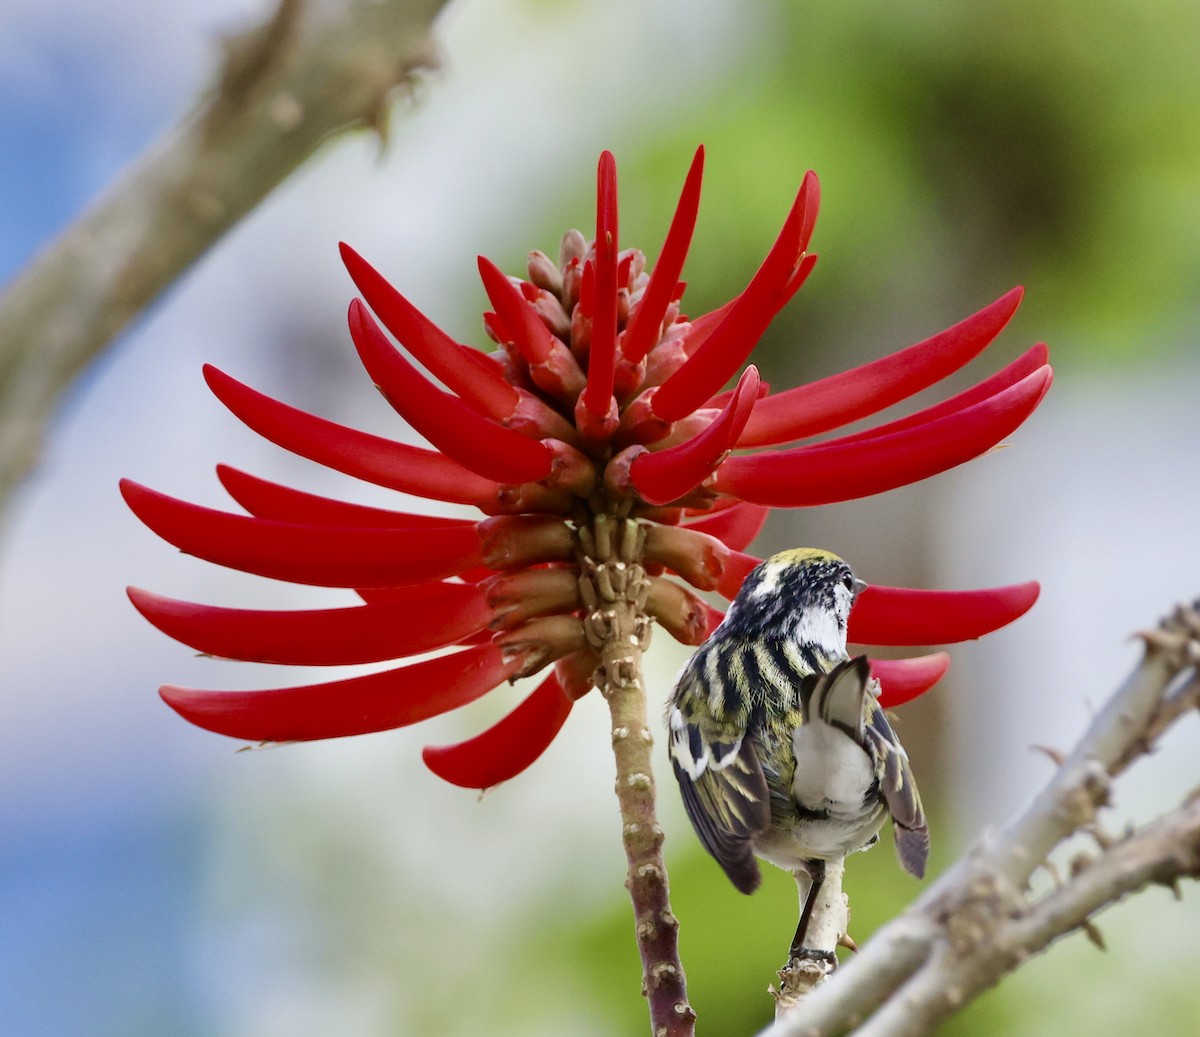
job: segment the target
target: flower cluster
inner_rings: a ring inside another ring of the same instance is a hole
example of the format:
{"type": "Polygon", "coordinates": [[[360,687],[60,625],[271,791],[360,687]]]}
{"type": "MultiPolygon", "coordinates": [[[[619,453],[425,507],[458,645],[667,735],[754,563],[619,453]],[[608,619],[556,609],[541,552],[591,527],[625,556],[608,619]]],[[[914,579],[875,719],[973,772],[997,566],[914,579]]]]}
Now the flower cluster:
{"type": "MultiPolygon", "coordinates": [[[[758,559],[744,552],[772,507],[806,507],[871,495],[936,474],[988,451],[1029,417],[1051,383],[1043,344],[965,392],[894,422],[815,443],[799,442],[870,415],[943,379],[975,357],[998,335],[1020,303],[1020,288],[925,341],[853,370],[781,392],[767,392],[752,365],[724,392],[771,320],[805,282],[817,257],[807,251],[819,205],[816,176],[807,173],[777,239],[746,289],[719,309],[691,320],[681,312],[681,273],[698,211],[703,149],[695,157],[661,252],[649,271],[642,251],[618,248],[617,174],[611,154],[600,157],[595,241],[569,231],[557,264],[541,252],[530,253],[526,279],[510,278],[483,257],[478,266],[491,306],[483,325],[498,347],[489,354],[460,344],[441,331],[352,249],[342,246],[343,260],[362,297],[349,305],[349,330],[364,367],[388,401],[434,448],[415,447],[333,423],[267,397],[211,366],[204,373],[213,394],[251,429],[281,447],[348,475],[410,495],[476,507],[480,520],[440,518],[355,504],[301,492],[219,465],[219,480],[246,515],[208,509],[123,481],[124,499],[145,525],[181,550],[214,563],[284,581],[357,590],[361,606],[305,611],[244,610],[189,603],[130,588],[132,603],[156,628],[203,653],[240,660],[317,666],[381,662],[453,648],[420,661],[349,679],[250,692],[163,687],[160,694],[182,717],[206,729],[257,742],[317,739],[397,728],[465,705],[503,682],[551,668],[532,694],[498,724],[464,743],[426,749],[426,764],[450,782],[482,789],[511,777],[534,761],[560,730],[574,701],[593,687],[605,636],[587,618],[616,582],[638,612],[687,645],[701,642],[721,616],[690,588],[732,597],[758,559]]],[[[870,645],[940,644],[978,637],[1023,615],[1037,597],[1036,583],[952,593],[868,585],[850,615],[850,641],[870,645]]],[[[873,664],[886,705],[902,702],[936,683],[949,661],[941,654],[873,664]]]]}

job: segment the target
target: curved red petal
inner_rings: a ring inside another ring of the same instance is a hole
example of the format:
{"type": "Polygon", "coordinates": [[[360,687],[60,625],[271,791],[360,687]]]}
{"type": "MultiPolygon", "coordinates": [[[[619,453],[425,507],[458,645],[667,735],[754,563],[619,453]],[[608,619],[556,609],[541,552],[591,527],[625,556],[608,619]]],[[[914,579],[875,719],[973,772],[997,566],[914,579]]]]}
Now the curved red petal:
{"type": "Polygon", "coordinates": [[[311,525],[377,528],[465,528],[476,524],[471,520],[401,512],[328,498],[287,487],[255,476],[224,464],[218,464],[216,468],[218,479],[235,502],[255,517],[311,525]]]}
{"type": "Polygon", "coordinates": [[[869,659],[871,672],[880,682],[879,702],[885,708],[896,707],[914,699],[932,688],[946,673],[951,662],[948,653],[940,652],[918,657],[892,660],[869,659]]]}
{"type": "Polygon", "coordinates": [[[227,513],[182,501],[123,479],[119,487],[128,505],[145,525],[182,551],[220,565],[276,579],[318,586],[347,587],[380,587],[410,584],[453,575],[480,562],[481,543],[477,528],[347,528],[305,525],[227,513]]]}
{"type": "Polygon", "coordinates": [[[741,551],[751,543],[761,530],[770,511],[767,507],[747,502],[739,502],[732,506],[686,523],[686,528],[701,531],[717,538],[735,551],[741,551]]]}
{"type": "Polygon", "coordinates": [[[1053,375],[1048,365],[986,400],[914,428],[847,441],[835,440],[824,444],[729,458],[716,470],[715,490],[768,506],[813,506],[867,496],[930,477],[978,456],[1012,433],[1031,414],[1048,390],[1053,375]]]}
{"type": "Polygon", "coordinates": [[[364,481],[424,497],[459,503],[475,504],[495,498],[501,484],[477,475],[441,453],[397,442],[354,429],[315,416],[261,394],[210,365],[204,365],[204,376],[212,392],[231,412],[255,432],[284,449],[364,481]]]}
{"type": "Polygon", "coordinates": [[[999,335],[1019,306],[1024,291],[1019,286],[978,312],[947,329],[912,346],[856,368],[762,399],[737,444],[741,448],[786,442],[833,429],[888,407],[949,376],[984,350],[999,335]]]}
{"type": "Polygon", "coordinates": [[[293,665],[334,665],[379,662],[424,652],[458,642],[485,627],[492,613],[482,590],[468,584],[424,583],[404,589],[409,592],[402,600],[344,608],[299,611],[251,610],[208,606],[164,597],[134,587],[126,590],[136,609],[161,632],[203,653],[229,659],[293,665]]]}
{"type": "Polygon", "coordinates": [[[702,639],[710,638],[725,617],[725,613],[704,601],[706,621],[706,628],[702,639]]]}
{"type": "Polygon", "coordinates": [[[552,333],[541,321],[534,310],[526,301],[519,290],[498,267],[485,257],[479,255],[477,262],[480,275],[486,292],[500,319],[513,337],[513,343],[524,358],[531,363],[540,363],[549,359],[555,339],[552,333]]]}
{"type": "Polygon", "coordinates": [[[617,326],[618,254],[618,225],[617,180],[615,161],[610,151],[601,154],[597,174],[597,220],[595,244],[595,303],[588,364],[587,382],[582,396],[585,407],[592,416],[607,417],[611,405],[615,371],[617,326]]]}
{"type": "Polygon", "coordinates": [[[701,432],[686,442],[656,452],[640,454],[633,462],[630,469],[630,477],[639,495],[649,504],[660,505],[679,499],[703,482],[727,455],[745,426],[757,399],[759,380],[757,368],[751,364],[743,374],[733,395],[719,415],[701,432]]]}
{"type": "Polygon", "coordinates": [[[658,340],[663,320],[671,302],[682,271],[697,219],[705,151],[702,145],[697,150],[686,178],[677,208],[660,254],[638,304],[635,308],[622,338],[622,352],[627,360],[636,364],[645,357],[658,340]]]}
{"type": "Polygon", "coordinates": [[[762,563],[763,559],[738,551],[731,551],[725,563],[725,568],[715,588],[720,595],[728,600],[733,600],[740,589],[745,579],[754,568],[762,563]]]}
{"type": "Polygon", "coordinates": [[[486,789],[511,779],[535,762],[558,734],[570,713],[573,703],[562,691],[555,676],[552,672],[523,702],[496,724],[470,739],[451,745],[424,747],[422,760],[432,772],[446,781],[464,788],[486,789]]]}
{"type": "Polygon", "coordinates": [[[420,312],[348,244],[340,243],[339,248],[345,266],[356,286],[387,329],[437,378],[475,410],[500,420],[509,416],[516,407],[519,399],[516,389],[506,382],[496,365],[480,365],[471,360],[475,351],[458,343],[420,312]]]}
{"type": "Polygon", "coordinates": [[[1012,622],[1027,612],[1037,600],[1041,589],[1036,581],[1000,587],[962,591],[915,589],[868,585],[856,599],[849,618],[848,640],[861,644],[897,646],[943,644],[979,638],[1012,622]]]}
{"type": "Polygon", "coordinates": [[[935,419],[958,412],[992,397],[1046,366],[1048,361],[1048,349],[1044,343],[1037,343],[1015,360],[984,380],[956,395],[922,410],[885,424],[843,436],[837,438],[838,443],[851,443],[901,431],[925,424],[935,419]]]}
{"type": "Polygon", "coordinates": [[[188,721],[204,729],[250,741],[290,742],[364,734],[409,725],[460,707],[482,696],[515,672],[520,660],[505,661],[499,648],[489,644],[375,674],[318,684],[250,691],[201,690],[167,685],[159,690],[165,702],[188,721]]]}
{"type": "Polygon", "coordinates": [[[386,338],[361,302],[354,300],[349,307],[349,326],[352,338],[365,368],[390,404],[422,435],[446,455],[484,478],[507,484],[539,481],[549,474],[552,461],[551,451],[539,441],[508,429],[485,417],[458,398],[439,389],[420,374],[386,338]]]}
{"type": "Polygon", "coordinates": [[[772,318],[798,285],[793,283],[793,275],[799,273],[797,266],[804,260],[802,235],[813,191],[807,186],[810,182],[810,173],[805,179],[777,240],[752,280],[688,360],[664,381],[653,401],[655,413],[665,420],[676,421],[690,413],[717,392],[748,356],[772,318]]]}
{"type": "Polygon", "coordinates": [[[799,191],[799,201],[801,214],[800,221],[800,250],[806,250],[810,242],[819,210],[820,191],[818,178],[812,170],[807,170],[803,178],[799,191]]]}

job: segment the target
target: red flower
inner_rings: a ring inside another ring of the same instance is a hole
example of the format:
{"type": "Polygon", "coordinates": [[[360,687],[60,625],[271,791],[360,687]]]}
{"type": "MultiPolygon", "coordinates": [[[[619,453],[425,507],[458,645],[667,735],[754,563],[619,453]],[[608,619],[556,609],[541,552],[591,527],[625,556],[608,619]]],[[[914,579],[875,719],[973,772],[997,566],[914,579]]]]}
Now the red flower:
{"type": "MultiPolygon", "coordinates": [[[[124,499],[147,526],[183,551],[225,566],[296,583],[357,589],[364,605],[313,611],[253,611],[192,604],[130,589],[133,605],[160,630],[200,651],[233,659],[313,666],[393,660],[456,645],[453,651],[381,672],[311,685],[252,691],[160,690],[168,705],[201,727],[243,739],[285,741],[358,734],[406,725],[463,705],[503,682],[553,667],[535,691],[500,723],[462,744],[425,749],[426,764],[450,782],[482,788],[510,778],[536,759],[564,723],[573,700],[589,690],[598,658],[587,628],[581,576],[614,554],[609,539],[625,536],[622,556],[638,567],[637,606],[682,643],[699,644],[721,616],[683,584],[731,597],[757,559],[743,553],[772,506],[811,506],[874,494],[930,476],[984,453],[1015,430],[1037,406],[1052,380],[1042,344],[968,391],[898,421],[825,441],[765,450],[831,431],[910,396],[964,366],[997,336],[1020,303],[1020,288],[928,340],[857,369],[783,392],[766,393],[754,366],[746,367],[733,390],[722,392],[773,317],[800,288],[817,258],[806,251],[818,210],[817,178],[807,173],[775,243],[747,288],[723,307],[691,321],[680,313],[680,276],[697,214],[703,153],[697,152],[663,248],[648,276],[641,251],[618,249],[615,164],[607,152],[599,160],[596,241],[571,231],[564,239],[560,265],[534,251],[524,281],[509,278],[482,257],[478,265],[491,305],[484,326],[500,347],[489,355],[459,344],[437,328],[350,247],[342,246],[343,259],[363,298],[350,303],[349,331],[367,372],[396,410],[436,448],[413,447],[339,425],[270,399],[210,366],[204,372],[212,392],[249,427],[281,447],[352,476],[412,495],[476,506],[486,517],[474,522],[372,508],[295,491],[221,465],[218,477],[247,515],[211,510],[123,481],[124,499]],[[447,387],[439,388],[412,365],[411,355],[447,387]]],[[[1021,616],[1037,599],[1037,584],[949,593],[869,586],[851,615],[850,640],[878,646],[947,643],[981,636],[1021,616]]],[[[942,654],[874,664],[887,704],[902,702],[933,686],[949,664],[942,654]]]]}

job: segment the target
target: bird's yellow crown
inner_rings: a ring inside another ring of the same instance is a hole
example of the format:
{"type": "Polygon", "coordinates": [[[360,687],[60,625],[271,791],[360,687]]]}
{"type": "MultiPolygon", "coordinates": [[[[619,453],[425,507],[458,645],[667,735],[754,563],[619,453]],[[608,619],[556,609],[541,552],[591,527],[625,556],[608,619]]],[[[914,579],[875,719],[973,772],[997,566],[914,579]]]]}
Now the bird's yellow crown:
{"type": "Polygon", "coordinates": [[[804,565],[819,562],[838,562],[843,561],[839,556],[831,552],[814,548],[793,548],[776,553],[768,559],[768,564],[789,565],[804,565]]]}

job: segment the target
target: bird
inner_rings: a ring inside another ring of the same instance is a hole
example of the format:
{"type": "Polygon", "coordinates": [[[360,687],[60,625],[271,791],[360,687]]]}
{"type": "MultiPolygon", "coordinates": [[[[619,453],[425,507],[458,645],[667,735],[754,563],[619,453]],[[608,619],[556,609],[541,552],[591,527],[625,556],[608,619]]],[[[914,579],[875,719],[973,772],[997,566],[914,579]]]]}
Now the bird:
{"type": "Polygon", "coordinates": [[[891,817],[900,866],[919,879],[924,876],[930,843],[925,815],[907,756],[878,700],[867,657],[849,658],[846,646],[848,616],[857,594],[866,586],[837,554],[800,547],[773,555],[750,572],[721,622],[682,669],[667,707],[668,748],[685,809],[700,840],[738,890],[749,895],[762,881],[756,856],[794,874],[804,899],[788,960],[814,958],[836,967],[833,949],[807,947],[806,934],[829,862],[874,845],[886,818],[891,817]]]}

